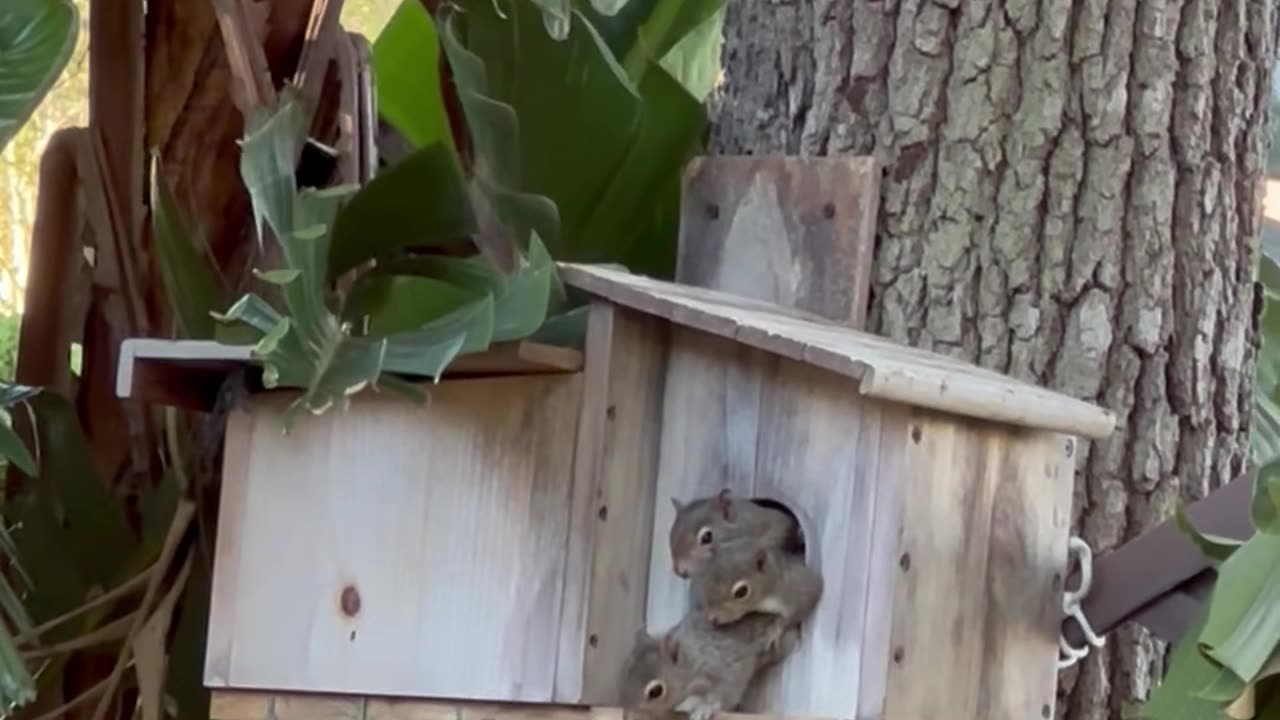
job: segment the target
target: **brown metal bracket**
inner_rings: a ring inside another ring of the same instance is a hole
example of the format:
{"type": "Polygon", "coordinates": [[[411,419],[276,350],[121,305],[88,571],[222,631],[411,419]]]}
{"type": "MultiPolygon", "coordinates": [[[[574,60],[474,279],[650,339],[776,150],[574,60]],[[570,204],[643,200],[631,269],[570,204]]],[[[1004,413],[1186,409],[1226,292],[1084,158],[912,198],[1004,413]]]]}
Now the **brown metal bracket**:
{"type": "MultiPolygon", "coordinates": [[[[1092,586],[1089,594],[1081,601],[1081,608],[1097,635],[1104,635],[1121,623],[1132,620],[1141,624],[1163,640],[1176,643],[1212,590],[1214,573],[1200,550],[1171,519],[1094,561],[1092,586]]],[[[1200,532],[1243,540],[1253,533],[1249,512],[1254,476],[1250,474],[1232,481],[1187,508],[1192,523],[1200,532]]],[[[1084,644],[1085,638],[1077,622],[1065,620],[1062,627],[1064,637],[1073,647],[1084,644]]]]}

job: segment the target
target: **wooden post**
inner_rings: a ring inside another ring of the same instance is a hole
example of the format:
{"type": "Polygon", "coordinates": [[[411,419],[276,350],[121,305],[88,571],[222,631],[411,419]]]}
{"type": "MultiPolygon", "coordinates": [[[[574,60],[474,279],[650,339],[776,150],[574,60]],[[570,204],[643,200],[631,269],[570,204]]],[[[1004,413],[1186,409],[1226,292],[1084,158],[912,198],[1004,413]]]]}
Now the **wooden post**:
{"type": "Polygon", "coordinates": [[[680,283],[714,289],[810,312],[855,329],[865,327],[880,189],[879,170],[873,157],[718,156],[697,158],[689,165],[683,190],[676,279],[680,283]]]}

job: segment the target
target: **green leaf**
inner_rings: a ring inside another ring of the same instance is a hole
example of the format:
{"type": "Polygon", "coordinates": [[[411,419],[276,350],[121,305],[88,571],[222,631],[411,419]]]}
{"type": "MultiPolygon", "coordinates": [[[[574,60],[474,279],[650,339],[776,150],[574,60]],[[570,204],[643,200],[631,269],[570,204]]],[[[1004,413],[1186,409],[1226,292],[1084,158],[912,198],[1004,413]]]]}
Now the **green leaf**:
{"type": "MultiPolygon", "coordinates": [[[[1250,435],[1251,447],[1251,455],[1255,464],[1260,466],[1280,459],[1280,404],[1265,392],[1258,391],[1254,392],[1254,403],[1250,435]]],[[[1260,359],[1270,351],[1264,351],[1259,354],[1260,359]]],[[[1280,357],[1280,351],[1275,354],[1280,357]]]]}
{"type": "Polygon", "coordinates": [[[1251,515],[1252,523],[1259,532],[1275,535],[1280,534],[1280,459],[1262,466],[1257,472],[1251,504],[1251,515]]]}
{"type": "Polygon", "coordinates": [[[636,272],[668,278],[674,274],[681,179],[683,171],[706,126],[705,109],[663,70],[658,68],[644,76],[640,88],[645,101],[644,120],[639,127],[622,165],[616,172],[584,221],[581,233],[584,245],[597,244],[590,238],[607,237],[612,241],[595,253],[586,246],[572,258],[584,262],[617,261],[636,272]]]}
{"type": "MultiPolygon", "coordinates": [[[[559,213],[559,232],[551,235],[541,226],[532,226],[556,259],[583,262],[619,261],[668,274],[673,267],[680,175],[706,130],[702,104],[647,55],[645,71],[634,80],[623,70],[591,23],[575,10],[568,39],[560,43],[549,37],[541,24],[541,13],[526,0],[502,2],[503,17],[490,2],[467,3],[464,13],[444,13],[441,39],[453,69],[477,156],[477,177],[501,188],[550,199],[559,213]],[[549,78],[571,78],[573,82],[553,82],[549,78]]],[[[613,19],[626,18],[633,2],[613,19]]],[[[516,237],[528,237],[520,226],[516,237]]]]}
{"type": "Polygon", "coordinates": [[[590,307],[583,305],[549,318],[529,339],[536,342],[570,348],[581,349],[585,348],[585,343],[587,323],[590,307]]]}
{"type": "Polygon", "coordinates": [[[32,478],[36,477],[37,472],[35,460],[31,454],[9,422],[0,421],[0,456],[4,457],[7,461],[17,466],[23,473],[32,478]]]}
{"type": "Polygon", "coordinates": [[[518,272],[498,294],[496,299],[494,341],[506,341],[524,338],[535,332],[546,319],[555,264],[537,234],[533,232],[530,239],[530,255],[518,272]]]}
{"type": "Polygon", "coordinates": [[[1175,521],[1178,528],[1192,540],[1212,563],[1216,568],[1242,545],[1244,541],[1232,538],[1202,533],[1193,526],[1183,506],[1179,505],[1175,513],[1175,521]]]}
{"type": "Polygon", "coordinates": [[[1196,697],[1224,705],[1231,703],[1242,694],[1247,685],[1242,679],[1229,669],[1223,668],[1217,668],[1217,672],[1209,682],[1196,693],[1196,697]]]}
{"type": "Polygon", "coordinates": [[[308,117],[303,104],[292,86],[287,86],[280,95],[277,108],[260,108],[245,118],[245,136],[241,143],[240,173],[252,202],[256,230],[261,238],[264,222],[277,236],[292,233],[295,228],[293,215],[296,187],[294,172],[297,158],[306,136],[308,117]]]}
{"type": "Polygon", "coordinates": [[[408,275],[368,275],[354,288],[349,302],[367,319],[367,335],[382,336],[415,329],[478,299],[484,295],[433,278],[408,275]]]}
{"type": "Polygon", "coordinates": [[[72,0],[5,0],[0,5],[0,152],[30,117],[56,81],[68,62],[74,49],[79,29],[79,14],[72,0]]]}
{"type": "Polygon", "coordinates": [[[1168,668],[1162,683],[1155,687],[1146,703],[1141,706],[1139,717],[1149,720],[1207,720],[1211,718],[1221,717],[1222,704],[1199,697],[1197,693],[1217,678],[1220,669],[1199,651],[1198,639],[1205,625],[1208,612],[1207,607],[1200,611],[1173,648],[1168,661],[1168,668]]]}
{"type": "Polygon", "coordinates": [[[353,196],[337,215],[328,257],[328,276],[330,280],[369,259],[389,256],[395,251],[412,246],[438,246],[463,239],[476,231],[476,220],[472,211],[464,178],[453,154],[444,144],[438,142],[420,150],[382,173],[353,196]]]}
{"type": "MultiPolygon", "coordinates": [[[[712,34],[701,27],[723,10],[727,0],[631,0],[615,15],[607,16],[594,9],[589,2],[581,0],[578,5],[592,25],[598,29],[614,56],[622,59],[622,64],[633,79],[638,79],[648,70],[647,63],[663,59],[683,40],[699,29],[703,29],[707,41],[712,40],[712,34]]],[[[697,54],[697,50],[686,48],[685,53],[697,54]]],[[[714,30],[714,36],[719,36],[719,25],[714,30]]]]}
{"type": "Polygon", "coordinates": [[[301,271],[295,268],[267,271],[261,271],[255,270],[254,275],[265,282],[270,284],[283,286],[293,282],[300,277],[301,271]]]}
{"type": "MultiPolygon", "coordinates": [[[[504,65],[486,66],[486,61],[463,44],[458,35],[462,17],[447,5],[442,12],[444,30],[441,39],[452,69],[473,148],[472,178],[473,202],[479,224],[484,228],[491,214],[503,225],[520,248],[527,247],[529,236],[535,232],[550,249],[558,246],[561,234],[560,209],[555,201],[543,195],[527,192],[521,169],[525,162],[521,151],[530,152],[529,146],[522,144],[523,120],[518,120],[515,108],[492,95],[491,71],[504,72],[504,65]],[[486,207],[475,207],[475,200],[481,201],[486,207]]],[[[510,28],[496,21],[486,24],[486,18],[495,18],[493,3],[481,2],[466,11],[467,27],[478,31],[481,36],[509,34],[510,28]]],[[[572,135],[573,128],[559,128],[554,137],[533,137],[536,141],[565,147],[553,139],[572,135]]],[[[538,17],[536,10],[525,4],[518,6],[525,16],[538,17]]],[[[555,43],[540,31],[535,36],[540,42],[555,43]]],[[[510,37],[494,46],[500,49],[509,47],[510,37]]],[[[546,103],[556,102],[556,98],[546,97],[546,103]]],[[[561,79],[565,75],[544,75],[561,79]]],[[[570,163],[574,158],[561,158],[570,163]]]]}
{"type": "Polygon", "coordinates": [[[1218,569],[1218,577],[1210,602],[1209,618],[1200,639],[1203,651],[1212,659],[1246,682],[1253,680],[1280,641],[1280,581],[1280,535],[1257,533],[1237,549],[1218,569]]]}
{"type": "Polygon", "coordinates": [[[722,4],[719,9],[676,43],[658,62],[669,73],[699,102],[705,102],[715,88],[722,70],[723,25],[726,8],[722,4]]]}
{"type": "Polygon", "coordinates": [[[220,283],[214,273],[214,266],[203,251],[203,242],[188,228],[171,189],[159,173],[158,159],[153,157],[151,173],[151,192],[152,226],[162,284],[183,336],[192,339],[208,339],[213,337],[215,325],[210,314],[218,305],[220,283]]]}
{"type": "Polygon", "coordinates": [[[439,74],[439,46],[434,22],[420,0],[403,0],[373,44],[372,55],[379,114],[417,147],[426,148],[436,143],[442,143],[452,152],[452,139],[442,98],[439,74]]]}

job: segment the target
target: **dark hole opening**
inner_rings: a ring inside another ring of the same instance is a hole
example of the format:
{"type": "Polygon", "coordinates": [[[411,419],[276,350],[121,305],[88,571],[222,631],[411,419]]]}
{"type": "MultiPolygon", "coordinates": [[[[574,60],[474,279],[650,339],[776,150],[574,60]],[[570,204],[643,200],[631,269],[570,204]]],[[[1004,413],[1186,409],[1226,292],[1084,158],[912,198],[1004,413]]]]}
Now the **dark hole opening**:
{"type": "Polygon", "coordinates": [[[789,516],[793,522],[793,531],[784,545],[784,550],[804,556],[806,551],[806,542],[803,527],[797,515],[785,504],[779,501],[767,498],[751,498],[752,502],[763,507],[777,510],[789,516]]]}

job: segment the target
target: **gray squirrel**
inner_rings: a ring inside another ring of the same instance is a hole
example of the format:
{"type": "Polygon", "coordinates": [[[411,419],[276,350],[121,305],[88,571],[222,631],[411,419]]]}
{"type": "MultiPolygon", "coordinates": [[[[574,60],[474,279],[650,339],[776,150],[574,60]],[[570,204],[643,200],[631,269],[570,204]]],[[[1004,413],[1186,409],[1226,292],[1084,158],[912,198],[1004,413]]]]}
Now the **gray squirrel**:
{"type": "Polygon", "coordinates": [[[798,641],[798,629],[779,616],[759,614],[744,618],[728,626],[714,626],[703,613],[695,610],[687,613],[681,621],[664,634],[654,638],[642,629],[637,635],[635,645],[623,668],[621,684],[622,705],[650,713],[688,712],[690,720],[710,720],[717,712],[734,710],[738,707],[756,674],[760,669],[779,661],[793,650],[798,641]]]}
{"type": "Polygon", "coordinates": [[[674,574],[687,579],[701,575],[710,561],[720,549],[749,543],[752,547],[781,548],[797,544],[799,529],[795,521],[784,512],[761,505],[748,499],[733,497],[727,488],[714,495],[697,499],[685,504],[673,497],[671,502],[677,513],[669,532],[669,544],[674,574]]]}

